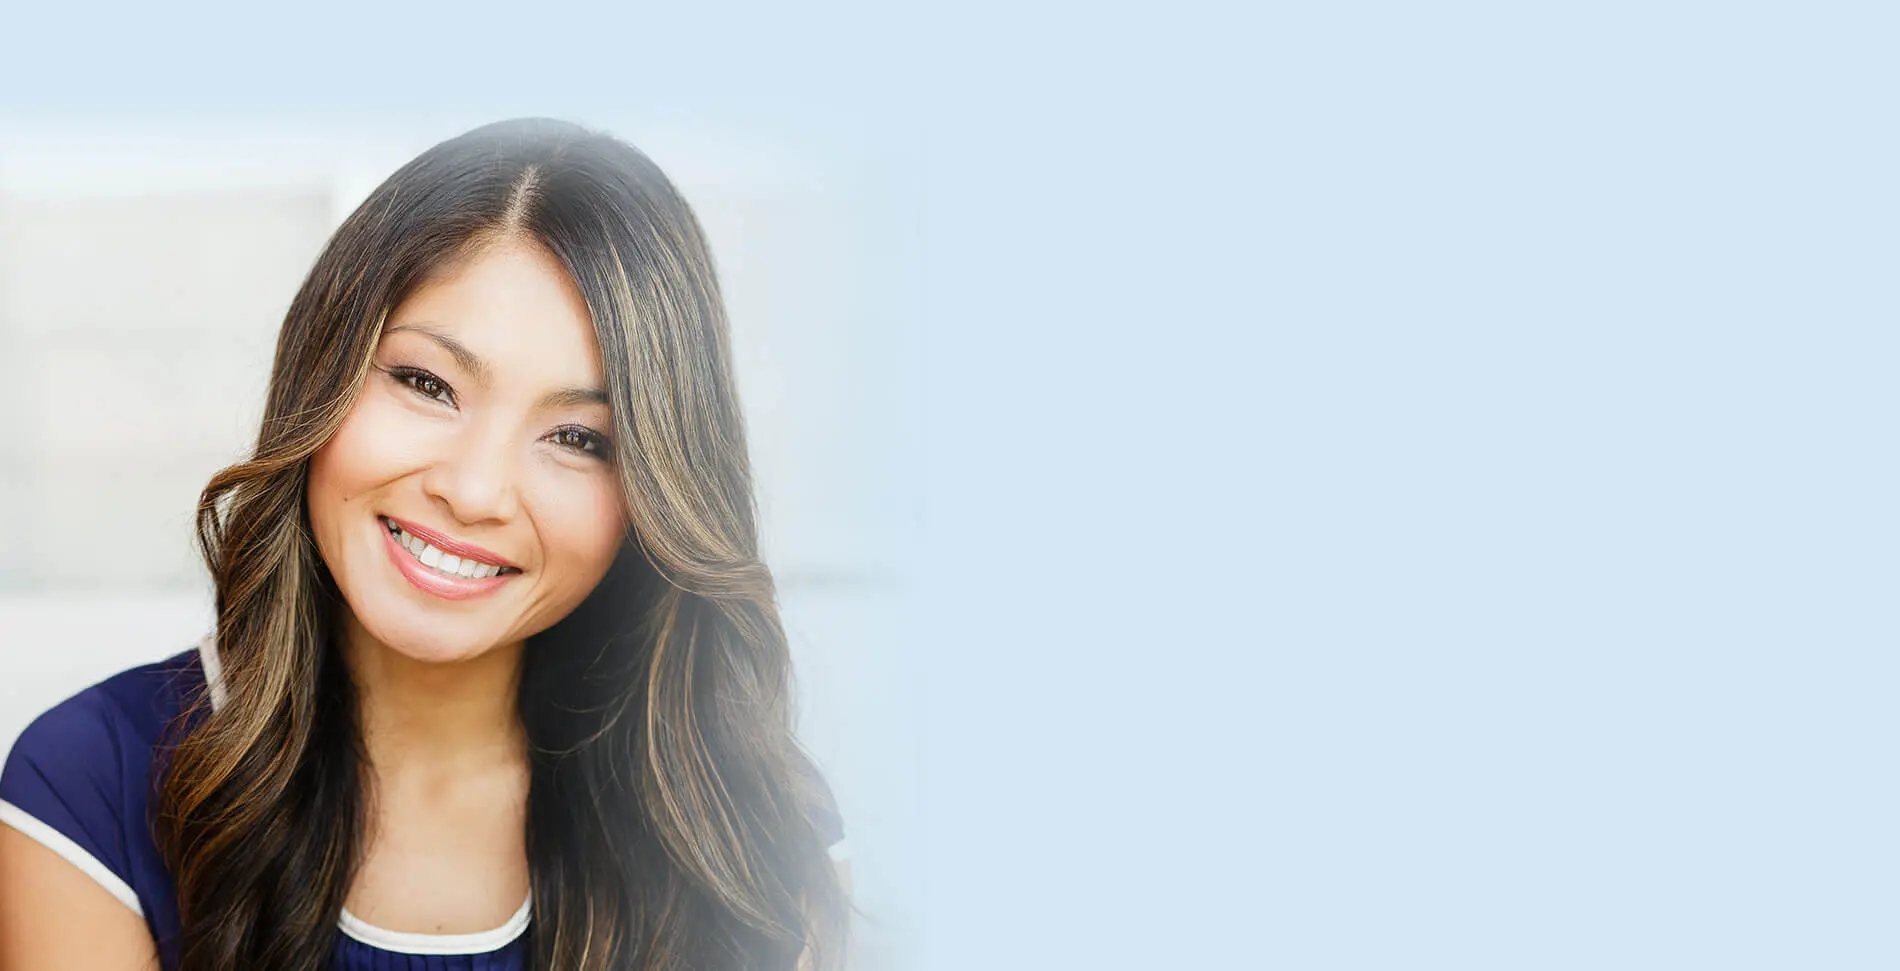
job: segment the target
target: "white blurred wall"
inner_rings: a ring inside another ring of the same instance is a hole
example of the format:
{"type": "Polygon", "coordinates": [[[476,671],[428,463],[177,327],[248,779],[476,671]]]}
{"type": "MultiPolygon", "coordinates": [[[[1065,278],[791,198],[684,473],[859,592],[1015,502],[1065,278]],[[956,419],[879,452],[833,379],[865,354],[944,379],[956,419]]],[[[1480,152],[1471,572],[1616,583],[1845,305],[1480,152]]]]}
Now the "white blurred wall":
{"type": "Polygon", "coordinates": [[[197,189],[122,198],[0,196],[0,345],[4,351],[7,420],[0,429],[0,458],[9,470],[8,516],[0,529],[0,582],[15,590],[101,590],[187,586],[202,572],[187,538],[196,496],[212,473],[241,456],[260,411],[277,321],[330,228],[328,188],[316,184],[283,188],[197,189]]]}

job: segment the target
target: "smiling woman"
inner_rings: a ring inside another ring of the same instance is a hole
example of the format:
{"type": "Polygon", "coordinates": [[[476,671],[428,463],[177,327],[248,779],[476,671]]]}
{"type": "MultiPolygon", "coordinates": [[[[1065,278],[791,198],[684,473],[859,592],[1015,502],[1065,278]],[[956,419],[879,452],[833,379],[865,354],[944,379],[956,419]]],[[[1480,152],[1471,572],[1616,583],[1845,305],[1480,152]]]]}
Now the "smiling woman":
{"type": "Polygon", "coordinates": [[[510,238],[446,268],[410,295],[389,317],[361,394],[337,433],[310,461],[308,505],[316,544],[350,609],[350,641],[386,644],[422,661],[455,661],[520,641],[565,616],[600,583],[623,541],[628,517],[614,465],[604,373],[586,301],[556,258],[537,242],[510,238]]]}
{"type": "Polygon", "coordinates": [[[848,908],[842,833],[827,787],[790,732],[788,655],[771,575],[759,557],[752,482],[720,293],[696,218],[662,173],[629,145],[573,125],[529,119],[487,126],[432,148],[385,181],[338,229],[293,301],[279,337],[266,410],[252,458],[215,476],[201,499],[198,535],[217,590],[218,630],[195,649],[118,674],[46,712],[19,737],[0,782],[0,969],[153,965],[185,971],[348,968],[614,969],[831,967],[841,961],[848,908]]]}

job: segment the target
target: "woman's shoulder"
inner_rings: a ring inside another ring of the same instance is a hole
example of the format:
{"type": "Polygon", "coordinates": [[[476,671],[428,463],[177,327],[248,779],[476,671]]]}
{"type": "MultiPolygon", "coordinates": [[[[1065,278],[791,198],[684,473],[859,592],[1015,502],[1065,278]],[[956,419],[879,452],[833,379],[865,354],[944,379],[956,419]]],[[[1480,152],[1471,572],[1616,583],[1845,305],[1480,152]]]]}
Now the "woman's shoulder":
{"type": "Polygon", "coordinates": [[[30,754],[54,754],[70,758],[88,754],[91,747],[105,742],[149,746],[157,742],[168,724],[194,702],[206,686],[204,648],[202,644],[115,673],[63,699],[38,715],[18,737],[9,756],[24,749],[30,754]]]}
{"type": "Polygon", "coordinates": [[[35,717],[12,743],[0,772],[0,821],[67,858],[137,912],[145,913],[156,855],[145,823],[151,802],[154,756],[169,723],[190,706],[207,684],[198,646],[120,671],[61,700],[35,717]]]}

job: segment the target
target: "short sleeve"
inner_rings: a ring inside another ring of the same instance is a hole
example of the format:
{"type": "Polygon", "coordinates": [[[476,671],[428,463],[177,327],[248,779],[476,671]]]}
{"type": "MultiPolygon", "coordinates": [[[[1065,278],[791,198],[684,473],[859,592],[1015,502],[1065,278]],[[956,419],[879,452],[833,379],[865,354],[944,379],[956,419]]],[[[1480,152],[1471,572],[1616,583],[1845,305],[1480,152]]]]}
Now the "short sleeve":
{"type": "Polygon", "coordinates": [[[121,753],[126,727],[121,713],[97,686],[69,698],[37,717],[15,741],[0,772],[0,820],[71,862],[142,917],[145,912],[131,884],[132,862],[126,836],[127,779],[121,753]]]}

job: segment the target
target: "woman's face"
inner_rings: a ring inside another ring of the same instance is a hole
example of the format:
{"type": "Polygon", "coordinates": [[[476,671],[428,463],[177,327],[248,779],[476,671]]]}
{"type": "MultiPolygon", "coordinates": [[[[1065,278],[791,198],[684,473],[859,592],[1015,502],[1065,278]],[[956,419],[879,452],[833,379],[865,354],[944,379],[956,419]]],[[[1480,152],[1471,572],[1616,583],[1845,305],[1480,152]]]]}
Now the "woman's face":
{"type": "Polygon", "coordinates": [[[376,640],[420,661],[461,661],[539,633],[564,617],[596,587],[622,544],[625,527],[599,352],[587,308],[577,288],[553,255],[533,241],[509,241],[449,269],[410,295],[388,318],[364,386],[339,432],[312,458],[308,483],[309,514],[317,545],[357,623],[376,640]]]}

